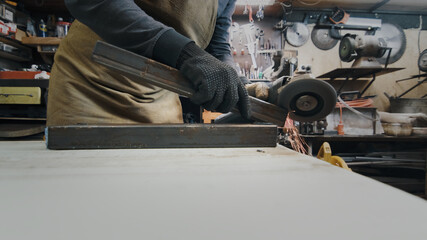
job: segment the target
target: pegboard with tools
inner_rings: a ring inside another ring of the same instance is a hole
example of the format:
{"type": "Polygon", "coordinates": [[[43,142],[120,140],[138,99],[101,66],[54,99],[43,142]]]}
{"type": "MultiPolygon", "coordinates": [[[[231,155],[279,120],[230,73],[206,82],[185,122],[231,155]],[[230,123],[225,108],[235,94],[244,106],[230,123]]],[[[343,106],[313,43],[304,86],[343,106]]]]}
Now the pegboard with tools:
{"type": "Polygon", "coordinates": [[[281,30],[275,30],[274,26],[277,22],[276,18],[265,17],[262,21],[249,22],[247,16],[237,16],[233,18],[233,23],[230,29],[230,43],[233,57],[241,74],[247,77],[248,79],[258,81],[265,79],[264,70],[273,65],[273,56],[280,52],[283,47],[281,30]]]}

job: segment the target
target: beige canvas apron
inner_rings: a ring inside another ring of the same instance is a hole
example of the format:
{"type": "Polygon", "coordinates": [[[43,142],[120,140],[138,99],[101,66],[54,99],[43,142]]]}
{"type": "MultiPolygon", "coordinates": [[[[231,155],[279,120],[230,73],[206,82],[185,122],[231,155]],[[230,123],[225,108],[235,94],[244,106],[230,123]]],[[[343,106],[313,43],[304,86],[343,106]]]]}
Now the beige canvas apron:
{"type": "MultiPolygon", "coordinates": [[[[126,124],[149,123],[182,123],[182,111],[178,95],[151,85],[144,84],[143,81],[135,81],[107,69],[91,60],[91,54],[96,41],[102,39],[85,25],[75,20],[67,36],[62,40],[59,48],[55,55],[55,62],[52,69],[49,90],[47,114],[47,126],[81,124],[126,124]]],[[[135,2],[152,17],[175,29],[182,34],[194,40],[200,47],[205,48],[211,39],[215,25],[217,9],[217,0],[204,1],[201,5],[199,0],[183,0],[179,1],[167,0],[140,0],[135,2]]]]}

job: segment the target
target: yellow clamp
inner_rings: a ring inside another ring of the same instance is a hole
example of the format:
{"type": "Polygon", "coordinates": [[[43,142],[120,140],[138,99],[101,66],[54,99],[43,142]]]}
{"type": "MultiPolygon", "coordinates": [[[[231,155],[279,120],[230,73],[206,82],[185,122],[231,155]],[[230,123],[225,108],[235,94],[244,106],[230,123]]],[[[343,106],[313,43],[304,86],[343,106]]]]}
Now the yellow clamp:
{"type": "Polygon", "coordinates": [[[330,145],[328,142],[324,142],[318,152],[317,157],[318,159],[323,160],[330,163],[330,164],[341,167],[342,168],[347,170],[352,171],[341,157],[337,156],[332,156],[332,153],[330,145]]]}

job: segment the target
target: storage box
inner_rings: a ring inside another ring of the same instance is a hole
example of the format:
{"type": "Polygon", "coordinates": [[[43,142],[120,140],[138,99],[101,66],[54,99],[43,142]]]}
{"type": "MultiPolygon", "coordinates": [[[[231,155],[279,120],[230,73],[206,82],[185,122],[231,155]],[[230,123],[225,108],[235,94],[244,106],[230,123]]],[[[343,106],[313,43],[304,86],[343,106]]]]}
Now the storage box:
{"type": "Polygon", "coordinates": [[[4,3],[0,3],[0,18],[4,20],[10,21],[11,22],[15,22],[15,9],[4,3]]]}
{"type": "Polygon", "coordinates": [[[41,89],[38,87],[0,87],[0,104],[41,104],[41,89]]]}
{"type": "Polygon", "coordinates": [[[5,35],[5,36],[9,35],[9,28],[10,30],[9,26],[7,26],[4,22],[0,20],[0,33],[1,35],[5,35]]]}
{"type": "MultiPolygon", "coordinates": [[[[41,89],[38,87],[0,87],[0,104],[41,104],[41,89]]],[[[17,82],[21,79],[34,79],[36,74],[42,73],[39,71],[31,72],[27,71],[0,71],[0,79],[16,79],[17,82]]],[[[37,82],[37,79],[33,80],[37,82]]]]}

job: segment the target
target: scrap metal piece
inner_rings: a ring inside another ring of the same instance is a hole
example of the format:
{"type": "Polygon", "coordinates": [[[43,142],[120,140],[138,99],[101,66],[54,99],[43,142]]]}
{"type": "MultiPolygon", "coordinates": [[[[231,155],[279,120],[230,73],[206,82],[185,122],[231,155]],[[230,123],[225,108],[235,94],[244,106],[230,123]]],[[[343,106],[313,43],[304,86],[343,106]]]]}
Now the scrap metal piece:
{"type": "Polygon", "coordinates": [[[299,47],[303,45],[308,41],[309,37],[309,31],[306,25],[302,23],[293,23],[293,25],[292,26],[287,28],[286,33],[286,39],[290,45],[294,46],[295,47],[299,47]]]}
{"type": "Polygon", "coordinates": [[[314,27],[311,33],[311,38],[314,45],[318,48],[322,50],[327,50],[331,49],[338,43],[338,39],[335,39],[330,36],[330,29],[326,28],[324,28],[314,27]]]}
{"type": "Polygon", "coordinates": [[[128,149],[151,148],[219,148],[244,147],[275,147],[277,142],[277,126],[273,125],[265,125],[243,124],[236,125],[220,124],[178,124],[174,125],[156,124],[148,124],[146,125],[131,125],[95,126],[85,125],[63,126],[52,126],[47,128],[46,133],[46,141],[48,149],[62,150],[81,149],[128,149]]]}
{"type": "MultiPolygon", "coordinates": [[[[383,23],[380,29],[376,30],[375,35],[373,36],[384,39],[388,47],[392,49],[390,54],[389,63],[390,64],[395,62],[401,58],[405,51],[406,45],[406,38],[405,34],[403,30],[400,26],[394,24],[388,23],[383,23]]],[[[376,59],[382,64],[385,64],[387,59],[387,53],[380,58],[376,59]]]]}
{"type": "MultiPolygon", "coordinates": [[[[191,97],[195,91],[191,83],[181,75],[181,73],[176,69],[128,51],[104,42],[98,41],[95,46],[92,56],[94,61],[114,70],[118,71],[122,74],[138,82],[146,83],[154,85],[176,93],[186,97],[191,97]]],[[[253,97],[249,97],[253,119],[276,124],[280,126],[284,125],[287,115],[287,110],[273,104],[257,99],[253,97]]],[[[239,112],[236,108],[234,111],[239,112]]]]}

